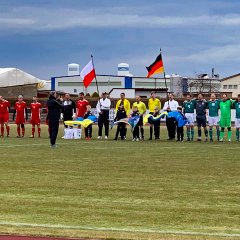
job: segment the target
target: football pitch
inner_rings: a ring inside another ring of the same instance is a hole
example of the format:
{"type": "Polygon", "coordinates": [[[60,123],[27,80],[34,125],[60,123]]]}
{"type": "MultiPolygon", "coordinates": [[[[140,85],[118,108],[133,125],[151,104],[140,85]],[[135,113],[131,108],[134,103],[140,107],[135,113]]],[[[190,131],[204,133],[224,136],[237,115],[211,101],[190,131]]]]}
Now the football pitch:
{"type": "MultiPolygon", "coordinates": [[[[64,140],[60,130],[57,149],[50,149],[46,126],[42,126],[43,133],[41,138],[31,139],[27,137],[31,132],[29,125],[26,131],[28,135],[22,139],[17,139],[15,126],[11,126],[11,138],[0,138],[0,234],[20,235],[55,236],[78,238],[141,239],[240,239],[240,143],[234,142],[182,142],[168,142],[165,126],[161,130],[161,141],[150,141],[132,142],[130,130],[128,130],[128,141],[114,141],[115,127],[111,132],[110,140],[95,140],[97,130],[94,126],[94,139],[90,141],[80,140],[64,140]]],[[[145,132],[148,139],[149,128],[145,127],[145,132]]]]}

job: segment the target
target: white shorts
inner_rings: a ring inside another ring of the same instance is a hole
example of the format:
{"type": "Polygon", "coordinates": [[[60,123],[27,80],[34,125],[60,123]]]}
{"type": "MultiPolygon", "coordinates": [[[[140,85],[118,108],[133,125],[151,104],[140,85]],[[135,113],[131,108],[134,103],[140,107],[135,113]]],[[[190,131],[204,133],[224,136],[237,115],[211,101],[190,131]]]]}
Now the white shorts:
{"type": "Polygon", "coordinates": [[[194,113],[185,113],[186,118],[189,120],[189,123],[186,124],[186,126],[194,126],[195,117],[194,113]]]}
{"type": "Polygon", "coordinates": [[[218,116],[214,117],[210,117],[209,115],[208,120],[208,125],[211,126],[218,126],[219,124],[219,117],[218,116]]]}
{"type": "Polygon", "coordinates": [[[240,119],[239,118],[237,119],[236,117],[235,122],[235,126],[236,128],[240,128],[240,119]]]}

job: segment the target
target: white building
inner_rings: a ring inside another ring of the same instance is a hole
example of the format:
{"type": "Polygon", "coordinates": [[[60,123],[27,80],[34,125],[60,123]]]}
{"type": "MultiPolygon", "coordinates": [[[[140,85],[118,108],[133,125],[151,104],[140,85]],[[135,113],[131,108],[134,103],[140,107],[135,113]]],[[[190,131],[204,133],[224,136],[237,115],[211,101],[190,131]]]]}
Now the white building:
{"type": "Polygon", "coordinates": [[[221,84],[221,91],[227,93],[231,93],[233,98],[236,98],[239,93],[240,95],[240,73],[222,79],[221,84]]]}
{"type": "MultiPolygon", "coordinates": [[[[98,87],[100,93],[105,92],[105,91],[111,93],[111,97],[119,97],[119,92],[123,92],[123,90],[130,95],[126,97],[134,97],[137,95],[144,97],[150,97],[150,91],[156,90],[157,92],[161,92],[166,93],[166,87],[164,78],[154,78],[138,77],[128,76],[106,75],[97,75],[97,79],[98,87]]],[[[85,94],[89,93],[91,96],[95,92],[97,92],[97,87],[95,79],[88,88],[84,88],[83,81],[80,76],[61,76],[59,77],[51,77],[51,90],[54,90],[63,92],[67,92],[71,94],[77,94],[80,92],[84,92],[85,94]]],[[[166,79],[167,88],[170,89],[170,78],[166,79]]]]}

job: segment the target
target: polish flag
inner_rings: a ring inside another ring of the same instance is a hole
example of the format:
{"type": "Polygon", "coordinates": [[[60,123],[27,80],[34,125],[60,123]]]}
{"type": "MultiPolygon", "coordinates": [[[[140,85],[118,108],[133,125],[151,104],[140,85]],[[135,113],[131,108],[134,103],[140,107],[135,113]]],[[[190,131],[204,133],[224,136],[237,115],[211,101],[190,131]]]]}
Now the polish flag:
{"type": "Polygon", "coordinates": [[[86,89],[89,85],[90,85],[92,81],[96,76],[95,70],[93,64],[92,59],[82,70],[80,74],[80,75],[83,80],[83,82],[86,89]]]}

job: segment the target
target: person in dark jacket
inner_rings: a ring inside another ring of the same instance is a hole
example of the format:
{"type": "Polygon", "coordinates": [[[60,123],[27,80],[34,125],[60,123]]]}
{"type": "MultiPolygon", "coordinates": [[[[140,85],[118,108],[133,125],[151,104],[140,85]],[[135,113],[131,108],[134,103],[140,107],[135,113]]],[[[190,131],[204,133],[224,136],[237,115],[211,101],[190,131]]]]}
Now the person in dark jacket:
{"type": "Polygon", "coordinates": [[[66,93],[65,96],[63,103],[63,118],[64,122],[67,121],[72,121],[74,117],[75,119],[76,117],[76,107],[75,102],[70,99],[70,94],[66,93]]]}
{"type": "MultiPolygon", "coordinates": [[[[124,140],[126,135],[126,123],[123,123],[121,122],[117,124],[117,128],[116,133],[114,140],[117,140],[118,138],[119,133],[120,133],[121,139],[122,140],[124,140]]],[[[117,121],[118,121],[127,117],[127,115],[123,105],[120,105],[118,108],[115,119],[114,118],[114,122],[117,121]]]]}
{"type": "Polygon", "coordinates": [[[56,92],[52,91],[53,92],[50,92],[49,98],[47,102],[48,115],[47,117],[49,125],[49,131],[51,147],[54,148],[56,148],[56,139],[58,134],[59,126],[59,122],[61,111],[63,110],[62,99],[58,100],[56,98],[56,92]]]}

